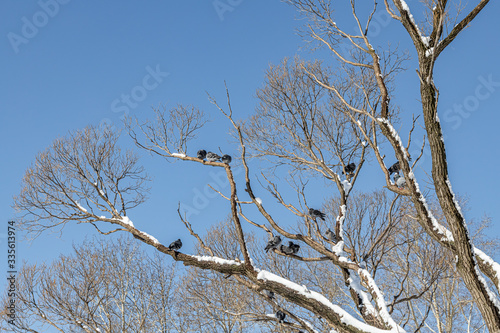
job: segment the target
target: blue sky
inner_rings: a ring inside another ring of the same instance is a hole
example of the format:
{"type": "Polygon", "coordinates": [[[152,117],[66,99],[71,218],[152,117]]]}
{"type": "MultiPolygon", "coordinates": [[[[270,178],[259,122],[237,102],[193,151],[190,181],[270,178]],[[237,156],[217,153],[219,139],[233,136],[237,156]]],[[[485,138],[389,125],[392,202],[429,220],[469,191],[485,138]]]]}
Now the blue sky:
{"type": "MultiPolygon", "coordinates": [[[[251,114],[256,104],[255,91],[262,86],[265,71],[269,64],[297,54],[306,58],[314,57],[293,29],[300,24],[293,8],[278,1],[221,1],[229,6],[227,11],[218,12],[213,1],[127,1],[113,2],[61,0],[57,7],[43,5],[54,1],[8,1],[0,3],[1,93],[1,156],[0,219],[5,227],[0,232],[0,243],[5,244],[6,221],[17,216],[11,207],[13,196],[19,192],[23,174],[38,152],[44,149],[56,138],[87,125],[105,122],[121,127],[120,117],[126,113],[144,119],[152,115],[151,108],[161,105],[172,107],[179,103],[197,105],[213,119],[192,146],[190,153],[194,153],[199,146],[236,153],[237,149],[228,136],[229,125],[207,99],[207,91],[224,104],[224,79],[228,84],[236,117],[243,118],[251,114]],[[35,22],[35,30],[29,28],[35,22]]],[[[470,209],[467,218],[479,218],[486,214],[493,218],[494,223],[500,219],[498,190],[500,183],[495,175],[500,156],[496,136],[499,120],[500,89],[499,44],[498,40],[500,4],[494,0],[439,58],[434,80],[440,91],[440,115],[446,137],[451,179],[455,192],[469,197],[470,209]]],[[[219,208],[228,204],[217,198],[200,198],[208,182],[217,182],[219,170],[177,163],[171,164],[143,153],[142,162],[154,180],[150,201],[129,214],[135,224],[166,244],[179,237],[190,238],[176,217],[177,201],[199,206],[191,223],[200,230],[226,217],[219,208]]],[[[88,225],[66,227],[62,235],[46,233],[30,244],[18,237],[19,260],[34,262],[52,259],[71,248],[71,244],[96,233],[88,225]]],[[[398,76],[397,94],[392,101],[401,106],[404,116],[419,112],[418,78],[415,73],[416,63],[414,58],[408,64],[409,70],[398,76]]],[[[396,21],[387,22],[380,16],[374,40],[380,46],[389,40],[403,50],[410,47],[409,39],[396,21]]],[[[313,198],[319,206],[321,196],[327,196],[331,188],[313,198]]],[[[500,233],[500,227],[494,226],[490,234],[494,237],[500,233]]],[[[5,272],[6,258],[0,260],[0,267],[5,272]]],[[[427,155],[422,165],[426,167],[431,156],[427,155]]],[[[369,177],[383,177],[380,171],[369,177]]],[[[124,138],[124,146],[134,147],[124,138]]],[[[339,23],[349,17],[342,14],[339,23]]],[[[418,1],[407,1],[410,7],[418,1]]]]}

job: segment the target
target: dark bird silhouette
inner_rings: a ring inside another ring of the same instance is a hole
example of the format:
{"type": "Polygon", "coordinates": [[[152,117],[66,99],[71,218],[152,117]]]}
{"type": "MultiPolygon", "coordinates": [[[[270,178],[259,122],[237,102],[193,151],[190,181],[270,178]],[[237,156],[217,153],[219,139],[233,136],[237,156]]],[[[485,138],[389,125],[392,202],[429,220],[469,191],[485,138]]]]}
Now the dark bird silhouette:
{"type": "Polygon", "coordinates": [[[202,149],[198,151],[197,154],[197,158],[198,158],[202,160],[204,160],[206,158],[207,152],[204,150],[202,149]]]}
{"type": "Polygon", "coordinates": [[[392,175],[392,173],[398,173],[400,169],[400,165],[399,161],[395,163],[390,167],[388,168],[389,174],[392,175]]]}
{"type": "Polygon", "coordinates": [[[325,221],[325,217],[326,215],[320,211],[312,208],[310,208],[309,211],[309,215],[314,219],[316,219],[318,217],[324,221],[325,221]]]}
{"type": "Polygon", "coordinates": [[[276,318],[278,319],[279,323],[284,323],[284,320],[286,316],[282,311],[278,310],[276,313],[276,318]]]}
{"type": "Polygon", "coordinates": [[[227,164],[231,163],[232,159],[230,155],[224,154],[226,155],[223,155],[221,159],[223,163],[227,164]]]}
{"type": "Polygon", "coordinates": [[[278,236],[274,236],[267,244],[265,248],[266,253],[267,252],[271,249],[273,249],[277,248],[280,244],[281,243],[281,239],[279,235],[278,236]]]}
{"type": "Polygon", "coordinates": [[[291,254],[293,254],[293,250],[288,246],[282,245],[280,247],[280,251],[288,255],[291,254]]]}
{"type": "Polygon", "coordinates": [[[208,152],[206,156],[207,161],[212,162],[220,161],[221,157],[215,153],[211,152],[208,152]]]}
{"type": "Polygon", "coordinates": [[[336,238],[336,234],[332,231],[329,229],[325,232],[325,236],[331,241],[335,243],[337,242],[336,238]]]}
{"type": "Polygon", "coordinates": [[[399,175],[399,173],[396,173],[394,176],[394,180],[397,187],[401,189],[405,187],[406,186],[406,182],[405,178],[399,175]]]}
{"type": "Polygon", "coordinates": [[[356,164],[355,163],[351,163],[347,165],[344,169],[344,173],[347,174],[351,174],[355,171],[356,167],[356,164]]]}
{"type": "Polygon", "coordinates": [[[296,244],[290,241],[288,247],[291,249],[293,254],[299,253],[298,252],[300,248],[300,245],[298,244],[296,244]]]}
{"type": "Polygon", "coordinates": [[[175,240],[177,241],[172,242],[169,246],[169,250],[173,250],[175,251],[179,250],[182,246],[182,243],[180,239],[175,240]]]}
{"type": "Polygon", "coordinates": [[[266,289],[264,289],[263,292],[268,298],[273,299],[274,299],[274,294],[275,296],[274,292],[270,291],[266,289]]]}

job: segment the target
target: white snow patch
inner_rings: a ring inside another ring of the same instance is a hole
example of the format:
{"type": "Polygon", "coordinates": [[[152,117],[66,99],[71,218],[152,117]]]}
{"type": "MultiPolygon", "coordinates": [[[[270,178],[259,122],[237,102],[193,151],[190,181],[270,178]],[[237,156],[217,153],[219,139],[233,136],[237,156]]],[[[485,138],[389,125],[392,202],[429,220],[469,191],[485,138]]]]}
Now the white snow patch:
{"type": "Polygon", "coordinates": [[[145,232],[141,231],[141,233],[147,237],[155,244],[160,244],[160,242],[154,237],[145,232]]]}
{"type": "Polygon", "coordinates": [[[260,197],[256,197],[255,200],[259,205],[262,205],[262,199],[260,197]]]}
{"type": "Polygon", "coordinates": [[[366,324],[353,317],[343,309],[337,305],[332,304],[325,296],[317,292],[308,290],[304,290],[304,287],[267,271],[262,270],[257,274],[257,279],[267,281],[272,281],[281,284],[290,289],[307,298],[312,299],[331,309],[333,311],[339,315],[341,322],[347,325],[352,326],[359,330],[371,333],[384,333],[393,332],[406,333],[401,327],[395,327],[391,330],[382,330],[366,324]]]}
{"type": "Polygon", "coordinates": [[[362,143],[362,146],[366,146],[367,144],[367,142],[366,141],[362,141],[361,145],[362,143]]]}
{"type": "Polygon", "coordinates": [[[127,217],[129,216],[125,216],[121,218],[121,222],[122,222],[132,227],[134,227],[134,225],[132,221],[127,217]]]}
{"type": "Polygon", "coordinates": [[[84,212],[88,212],[87,209],[86,209],[82,206],[76,201],[75,202],[76,204],[79,209],[84,212]]]}
{"type": "Polygon", "coordinates": [[[375,316],[376,316],[377,313],[375,309],[371,303],[367,293],[362,290],[360,278],[356,275],[352,274],[351,275],[348,280],[349,284],[349,287],[355,290],[355,291],[361,298],[362,303],[366,310],[371,314],[375,316]]]}
{"type": "MultiPolygon", "coordinates": [[[[493,304],[498,308],[496,309],[500,309],[500,302],[497,297],[490,289],[486,281],[482,275],[478,267],[477,268],[477,263],[475,262],[474,265],[475,270],[479,280],[483,285],[486,290],[487,293],[489,298],[493,304]]],[[[474,262],[475,260],[475,258],[474,257],[474,262]]]]}
{"type": "MultiPolygon", "coordinates": [[[[495,272],[495,276],[499,281],[500,279],[500,265],[482,251],[474,247],[473,246],[473,250],[476,256],[478,257],[488,265],[492,268],[491,269],[495,272]]],[[[500,290],[500,285],[496,288],[500,290]]]]}
{"type": "Polygon", "coordinates": [[[371,275],[366,269],[361,269],[357,271],[359,275],[364,277],[368,282],[368,287],[373,293],[377,295],[376,299],[375,299],[378,311],[379,314],[382,318],[389,326],[393,328],[397,328],[398,326],[389,313],[387,309],[385,301],[382,293],[373,279],[371,275]]]}
{"type": "Polygon", "coordinates": [[[343,180],[342,183],[343,188],[347,195],[349,191],[350,191],[352,187],[351,183],[347,180],[343,180]]]}
{"type": "Polygon", "coordinates": [[[453,191],[452,190],[451,183],[447,177],[446,182],[446,183],[452,195],[453,200],[456,208],[459,212],[463,219],[463,214],[461,210],[461,208],[459,204],[453,191]]]}
{"type": "Polygon", "coordinates": [[[195,258],[199,261],[210,261],[219,264],[236,265],[240,265],[243,263],[238,261],[233,260],[229,260],[216,257],[206,256],[192,256],[195,258]]]}
{"type": "Polygon", "coordinates": [[[433,55],[434,51],[434,47],[431,48],[427,50],[426,49],[425,56],[428,57],[429,57],[433,55]]]}
{"type": "Polygon", "coordinates": [[[343,223],[345,219],[346,213],[346,205],[342,205],[340,208],[341,210],[341,214],[342,216],[339,215],[336,220],[337,220],[338,223],[340,228],[339,233],[339,235],[342,239],[343,237],[343,223]]]}
{"type": "Polygon", "coordinates": [[[401,4],[403,10],[407,12],[410,19],[413,24],[415,25],[417,32],[419,35],[423,43],[427,46],[429,45],[429,37],[423,37],[421,33],[418,26],[415,21],[412,14],[411,15],[410,9],[406,2],[404,0],[400,0],[401,4]]]}
{"type": "Polygon", "coordinates": [[[383,123],[387,125],[393,137],[398,143],[400,147],[401,152],[402,151],[405,158],[406,159],[408,159],[407,151],[406,151],[399,135],[390,122],[385,118],[377,118],[378,121],[383,123]]]}
{"type": "MultiPolygon", "coordinates": [[[[430,36],[421,36],[421,39],[424,44],[424,45],[428,47],[429,46],[430,36]]],[[[426,51],[426,55],[427,56],[430,56],[428,55],[427,54],[427,52],[430,51],[431,51],[430,54],[434,53],[433,52],[433,48],[430,49],[426,51]]]]}
{"type": "Polygon", "coordinates": [[[426,210],[429,218],[430,219],[434,229],[440,234],[442,235],[442,241],[454,242],[454,239],[452,234],[448,229],[441,225],[433,215],[429,207],[428,206],[425,198],[421,192],[418,184],[414,175],[413,171],[409,171],[408,178],[413,181],[414,186],[415,185],[416,189],[419,194],[419,198],[418,200],[422,203],[426,210]]]}
{"type": "Polygon", "coordinates": [[[186,157],[186,154],[182,153],[172,153],[171,156],[176,157],[186,157]]]}

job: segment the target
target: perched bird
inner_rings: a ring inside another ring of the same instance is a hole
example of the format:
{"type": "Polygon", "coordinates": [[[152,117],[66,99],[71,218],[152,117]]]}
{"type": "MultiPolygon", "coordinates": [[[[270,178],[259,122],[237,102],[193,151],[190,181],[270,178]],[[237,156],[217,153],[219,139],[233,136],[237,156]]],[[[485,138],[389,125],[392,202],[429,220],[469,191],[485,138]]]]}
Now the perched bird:
{"type": "Polygon", "coordinates": [[[289,241],[289,245],[288,246],[292,251],[293,254],[295,254],[299,251],[300,247],[300,245],[298,244],[292,243],[294,242],[289,241]]]}
{"type": "Polygon", "coordinates": [[[281,239],[279,235],[278,236],[274,236],[267,244],[265,248],[266,253],[267,252],[271,249],[273,249],[277,248],[280,244],[281,243],[281,239]]]}
{"type": "Polygon", "coordinates": [[[202,159],[200,160],[204,160],[207,154],[208,153],[204,150],[202,149],[198,151],[197,154],[197,158],[202,159]]]}
{"type": "Polygon", "coordinates": [[[405,187],[406,183],[406,182],[405,178],[399,175],[399,173],[396,173],[394,176],[394,180],[396,185],[401,189],[405,187]]]}
{"type": "Polygon", "coordinates": [[[312,208],[310,208],[309,211],[309,215],[314,219],[316,219],[318,217],[324,221],[325,221],[325,217],[326,215],[320,211],[312,208]]]}
{"type": "Polygon", "coordinates": [[[280,251],[288,255],[291,254],[293,254],[293,250],[288,246],[282,245],[280,247],[280,251]]]}
{"type": "Polygon", "coordinates": [[[266,289],[264,289],[263,292],[268,298],[273,299],[274,299],[274,292],[270,291],[266,289]]]}
{"type": "Polygon", "coordinates": [[[224,155],[223,155],[221,159],[223,163],[227,164],[231,163],[232,158],[231,157],[231,156],[226,154],[224,155]]]}
{"type": "Polygon", "coordinates": [[[276,318],[278,319],[279,323],[283,323],[286,316],[282,311],[278,310],[276,313],[276,318]]]}
{"type": "Polygon", "coordinates": [[[182,246],[182,243],[180,239],[175,240],[177,241],[172,242],[169,246],[169,250],[173,250],[175,251],[179,250],[182,246]]]}
{"type": "Polygon", "coordinates": [[[329,229],[325,232],[325,236],[331,241],[335,243],[337,242],[336,238],[336,234],[332,231],[329,229]]]}
{"type": "Polygon", "coordinates": [[[389,174],[392,175],[392,173],[398,173],[400,169],[400,166],[399,161],[395,163],[390,167],[388,168],[389,174]]]}
{"type": "Polygon", "coordinates": [[[356,164],[355,163],[351,163],[346,166],[345,165],[344,172],[346,174],[351,174],[355,171],[356,167],[356,164]]]}
{"type": "Polygon", "coordinates": [[[207,161],[211,162],[215,162],[220,160],[221,158],[220,156],[215,153],[211,152],[208,152],[206,156],[207,161]]]}

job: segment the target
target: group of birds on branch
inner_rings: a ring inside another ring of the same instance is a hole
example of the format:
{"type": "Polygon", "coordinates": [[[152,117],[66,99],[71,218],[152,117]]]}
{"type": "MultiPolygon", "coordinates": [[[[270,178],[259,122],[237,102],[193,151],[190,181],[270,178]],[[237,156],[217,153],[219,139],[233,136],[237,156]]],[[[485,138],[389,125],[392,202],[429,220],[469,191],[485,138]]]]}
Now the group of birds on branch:
{"type": "MultiPolygon", "coordinates": [[[[406,181],[404,177],[399,174],[400,169],[400,165],[398,161],[388,168],[389,173],[390,177],[394,172],[394,181],[397,187],[401,189],[403,189],[406,185],[406,181]]],[[[348,175],[352,177],[356,168],[356,164],[354,163],[350,163],[344,167],[344,172],[343,170],[342,174],[348,175]]],[[[312,215],[311,212],[310,215],[312,215]]]]}
{"type": "MultiPolygon", "coordinates": [[[[270,239],[264,249],[267,252],[273,249],[278,249],[283,253],[288,255],[295,254],[299,251],[301,245],[296,244],[291,241],[288,242],[288,246],[284,245],[281,245],[281,237],[278,235],[270,239]]],[[[325,221],[326,214],[314,208],[309,208],[309,215],[315,220],[319,218],[325,221]]],[[[335,243],[337,242],[337,238],[334,232],[329,228],[325,233],[326,238],[331,241],[335,243]]]]}
{"type": "Polygon", "coordinates": [[[267,252],[271,249],[278,249],[283,253],[289,255],[295,254],[299,252],[300,246],[299,244],[296,244],[291,241],[288,242],[288,246],[284,245],[280,245],[282,241],[280,236],[278,235],[273,237],[273,238],[269,240],[264,250],[267,252]]]}
{"type": "MultiPolygon", "coordinates": [[[[230,163],[232,159],[231,156],[226,154],[221,157],[215,153],[211,152],[205,152],[207,151],[202,149],[197,152],[197,158],[204,160],[206,159],[209,162],[218,162],[222,161],[223,163],[228,164],[230,163]]],[[[178,251],[182,246],[182,241],[179,239],[176,240],[169,245],[168,249],[174,251],[178,251]]]]}
{"type": "Polygon", "coordinates": [[[392,175],[394,172],[394,181],[397,187],[401,189],[403,189],[406,185],[406,181],[404,177],[399,174],[400,169],[400,165],[399,161],[395,163],[390,167],[388,169],[389,175],[392,175]]]}
{"type": "Polygon", "coordinates": [[[197,158],[204,160],[206,159],[209,162],[220,162],[220,161],[226,164],[227,164],[231,163],[232,159],[230,155],[224,154],[222,157],[215,153],[211,152],[205,152],[207,151],[202,149],[197,152],[197,158]]]}

